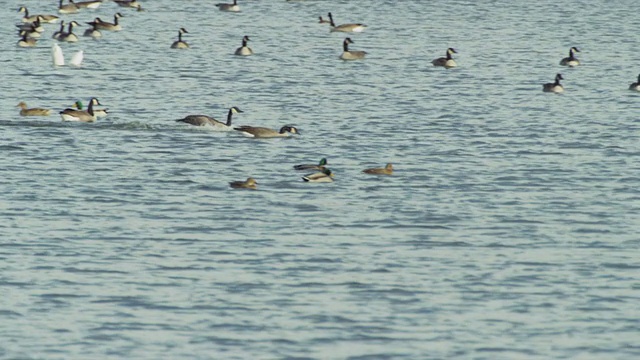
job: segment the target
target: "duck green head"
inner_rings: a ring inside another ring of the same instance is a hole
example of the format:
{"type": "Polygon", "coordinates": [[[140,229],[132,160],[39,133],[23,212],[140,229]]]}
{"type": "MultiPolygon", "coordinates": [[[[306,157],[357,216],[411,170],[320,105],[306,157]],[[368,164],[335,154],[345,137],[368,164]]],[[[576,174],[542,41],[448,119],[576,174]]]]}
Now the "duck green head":
{"type": "Polygon", "coordinates": [[[319,166],[323,166],[327,165],[327,160],[326,158],[322,158],[319,163],[319,166]]]}
{"type": "Polygon", "coordinates": [[[334,177],[334,175],[332,171],[330,169],[326,168],[325,169],[321,171],[326,175],[332,177],[334,177]]]}
{"type": "Polygon", "coordinates": [[[78,109],[78,110],[82,110],[83,108],[83,103],[81,101],[77,101],[74,103],[74,107],[78,109]]]}

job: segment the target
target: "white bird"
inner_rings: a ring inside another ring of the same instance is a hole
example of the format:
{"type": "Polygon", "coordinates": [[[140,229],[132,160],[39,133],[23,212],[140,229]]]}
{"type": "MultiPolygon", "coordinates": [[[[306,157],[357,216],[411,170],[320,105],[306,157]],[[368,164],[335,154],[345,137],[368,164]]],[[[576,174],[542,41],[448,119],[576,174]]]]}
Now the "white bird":
{"type": "MultiPolygon", "coordinates": [[[[52,48],[52,57],[54,66],[64,66],[65,62],[62,50],[58,44],[54,44],[52,48]]],[[[82,65],[84,54],[83,50],[79,50],[74,54],[68,64],[76,67],[80,67],[82,65]]]]}
{"type": "Polygon", "coordinates": [[[84,53],[83,54],[83,50],[79,50],[73,55],[71,60],[70,61],[70,65],[77,67],[79,67],[82,65],[84,53]]]}

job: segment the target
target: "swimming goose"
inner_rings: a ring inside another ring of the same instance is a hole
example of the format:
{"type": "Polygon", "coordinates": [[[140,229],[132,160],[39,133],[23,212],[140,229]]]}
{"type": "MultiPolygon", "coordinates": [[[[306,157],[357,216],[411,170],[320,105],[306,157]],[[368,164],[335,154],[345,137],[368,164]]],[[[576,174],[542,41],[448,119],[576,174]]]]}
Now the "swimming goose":
{"type": "Polygon", "coordinates": [[[25,102],[21,102],[16,106],[21,108],[20,113],[21,116],[49,116],[51,112],[51,110],[50,109],[38,108],[27,108],[27,106],[25,102]]]}
{"type": "Polygon", "coordinates": [[[233,0],[233,3],[231,4],[223,3],[219,3],[214,6],[217,6],[218,7],[220,11],[235,12],[239,12],[240,10],[239,6],[237,4],[237,0],[233,0]]]}
{"type": "Polygon", "coordinates": [[[27,38],[39,39],[41,37],[41,33],[34,30],[35,29],[32,29],[28,30],[22,30],[18,31],[19,35],[23,32],[26,33],[27,38]]]}
{"type": "Polygon", "coordinates": [[[361,32],[365,30],[366,26],[365,24],[355,23],[343,24],[336,26],[333,20],[332,14],[330,11],[328,14],[330,26],[330,32],[361,32]]]}
{"type": "Polygon", "coordinates": [[[124,16],[122,14],[118,12],[119,13],[114,14],[114,23],[111,23],[103,21],[98,17],[92,22],[87,24],[93,25],[94,21],[96,23],[95,27],[99,30],[118,31],[122,29],[118,21],[119,17],[120,18],[124,16]]]}
{"type": "Polygon", "coordinates": [[[65,24],[63,19],[60,24],[60,26],[59,30],[53,33],[52,38],[54,39],[58,39],[63,33],[64,35],[64,28],[65,24]]]}
{"type": "Polygon", "coordinates": [[[638,81],[631,84],[630,83],[629,90],[631,90],[640,91],[640,75],[638,75],[638,81]]]}
{"type": "Polygon", "coordinates": [[[114,2],[118,5],[122,7],[135,8],[139,10],[140,11],[141,9],[141,5],[136,1],[138,0],[114,0],[114,2]]]}
{"type": "Polygon", "coordinates": [[[94,21],[94,22],[87,23],[93,26],[91,27],[93,28],[85,30],[83,36],[91,37],[95,39],[100,38],[102,37],[102,33],[97,29],[97,22],[94,21]]]}
{"type": "Polygon", "coordinates": [[[330,169],[325,168],[322,171],[305,175],[301,178],[306,182],[331,182],[335,181],[333,179],[334,175],[330,169]]]}
{"type": "Polygon", "coordinates": [[[31,22],[24,23],[16,25],[17,28],[18,26],[18,31],[24,30],[25,31],[35,31],[40,33],[44,31],[44,28],[41,23],[42,16],[38,16],[35,21],[31,22]]]}
{"type": "Polygon", "coordinates": [[[318,170],[324,170],[326,165],[327,165],[327,160],[326,158],[322,158],[318,164],[307,164],[295,165],[293,168],[296,170],[311,170],[309,169],[318,170]]]}
{"type": "MultiPolygon", "coordinates": [[[[106,117],[108,114],[108,109],[104,108],[106,109],[93,109],[94,114],[97,118],[106,117]]],[[[79,110],[83,110],[83,105],[82,101],[78,100],[72,106],[72,108],[79,110]]]]}
{"type": "Polygon", "coordinates": [[[213,126],[220,129],[225,130],[231,130],[232,117],[234,113],[240,113],[244,112],[235,106],[230,108],[228,112],[226,124],[219,121],[215,119],[205,115],[190,115],[182,119],[175,120],[178,122],[184,122],[192,125],[199,126],[213,126]]]}
{"type": "Polygon", "coordinates": [[[68,32],[59,34],[57,40],[67,42],[76,42],[79,40],[77,35],[73,33],[73,27],[78,26],[80,25],[75,21],[71,21],[68,25],[68,32]]]}
{"type": "Polygon", "coordinates": [[[59,113],[61,116],[63,121],[95,122],[96,118],[93,108],[94,105],[101,105],[97,98],[91,98],[87,111],[68,108],[64,110],[59,113]]]}
{"type": "Polygon", "coordinates": [[[231,188],[244,189],[257,189],[257,181],[251,177],[250,177],[245,181],[235,181],[229,182],[229,184],[231,188]]]}
{"type": "Polygon", "coordinates": [[[581,52],[575,47],[571,47],[569,51],[569,56],[564,58],[560,61],[560,65],[572,67],[578,66],[580,62],[579,61],[574,55],[574,52],[581,52]]]}
{"type": "Polygon", "coordinates": [[[242,134],[249,137],[260,138],[288,137],[292,134],[300,134],[296,127],[290,126],[284,126],[278,131],[268,128],[262,127],[242,126],[233,129],[244,133],[242,134]]]}
{"type": "Polygon", "coordinates": [[[22,19],[22,22],[29,23],[27,22],[32,22],[36,21],[40,16],[40,21],[43,23],[55,23],[59,18],[58,16],[52,15],[35,15],[29,16],[29,13],[27,8],[23,6],[19,8],[18,12],[24,12],[25,14],[22,19]]]}
{"type": "Polygon", "coordinates": [[[446,57],[441,57],[433,60],[432,63],[434,66],[438,66],[447,68],[452,68],[457,66],[456,62],[452,59],[452,54],[457,53],[453,48],[448,48],[446,52],[446,57]]]}
{"type": "Polygon", "coordinates": [[[74,2],[72,1],[74,0],[69,0],[68,4],[63,5],[63,0],[59,0],[59,8],[58,12],[62,14],[71,14],[78,13],[78,8],[74,2]]]}
{"type": "Polygon", "coordinates": [[[353,60],[362,59],[366,56],[367,52],[365,51],[349,51],[348,46],[350,44],[354,42],[349,38],[346,38],[343,42],[343,52],[340,56],[340,59],[345,60],[353,60]]]}
{"type": "Polygon", "coordinates": [[[102,0],[95,0],[91,1],[87,1],[77,2],[74,4],[79,8],[85,8],[94,9],[98,8],[102,3],[102,0]]]}
{"type": "Polygon", "coordinates": [[[319,22],[317,22],[321,24],[325,23],[329,24],[332,23],[328,20],[322,18],[324,17],[320,16],[319,17],[319,22]]]}
{"type": "Polygon", "coordinates": [[[543,84],[543,92],[550,92],[559,93],[564,91],[564,87],[560,84],[560,80],[563,80],[562,74],[558,73],[555,78],[555,81],[552,83],[547,83],[543,84]]]}
{"type": "Polygon", "coordinates": [[[178,34],[178,40],[174,42],[171,46],[172,49],[185,49],[189,48],[189,46],[186,42],[182,40],[182,34],[184,33],[188,33],[188,31],[184,28],[180,28],[178,34]]]}
{"type": "Polygon", "coordinates": [[[378,175],[392,175],[393,171],[393,168],[391,163],[387,163],[385,167],[383,168],[371,168],[363,170],[363,173],[378,175]]]}
{"type": "Polygon", "coordinates": [[[248,36],[244,35],[242,42],[242,46],[236,49],[235,54],[235,55],[244,56],[248,56],[253,54],[253,53],[252,49],[247,46],[247,42],[250,40],[248,36]]]}
{"type": "Polygon", "coordinates": [[[32,38],[28,37],[28,33],[25,31],[20,31],[20,34],[21,38],[18,42],[17,45],[20,47],[35,47],[37,42],[36,38],[32,38]]]}

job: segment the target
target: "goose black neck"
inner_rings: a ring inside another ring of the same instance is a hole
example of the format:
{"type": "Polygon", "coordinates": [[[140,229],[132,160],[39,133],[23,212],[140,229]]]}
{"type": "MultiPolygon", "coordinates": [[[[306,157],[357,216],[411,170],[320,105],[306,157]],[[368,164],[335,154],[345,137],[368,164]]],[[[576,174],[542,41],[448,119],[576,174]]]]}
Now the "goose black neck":
{"type": "Polygon", "coordinates": [[[227,119],[226,126],[231,126],[232,120],[233,109],[229,109],[227,119]]]}
{"type": "Polygon", "coordinates": [[[94,115],[93,108],[93,104],[94,102],[92,98],[91,101],[90,101],[88,106],[88,110],[87,110],[90,115],[92,116],[94,115]]]}
{"type": "Polygon", "coordinates": [[[343,48],[344,52],[348,52],[349,51],[348,48],[348,42],[345,40],[343,43],[343,48]]]}
{"type": "Polygon", "coordinates": [[[247,42],[246,38],[243,38],[242,45],[242,47],[246,47],[247,46],[247,42]]]}
{"type": "Polygon", "coordinates": [[[182,33],[183,32],[179,31],[179,35],[178,40],[180,42],[182,42],[182,33]]]}
{"type": "Polygon", "coordinates": [[[114,15],[114,25],[118,25],[118,16],[116,15],[114,15]]]}
{"type": "Polygon", "coordinates": [[[328,15],[331,27],[335,27],[335,24],[331,13],[328,14],[328,15]]]}

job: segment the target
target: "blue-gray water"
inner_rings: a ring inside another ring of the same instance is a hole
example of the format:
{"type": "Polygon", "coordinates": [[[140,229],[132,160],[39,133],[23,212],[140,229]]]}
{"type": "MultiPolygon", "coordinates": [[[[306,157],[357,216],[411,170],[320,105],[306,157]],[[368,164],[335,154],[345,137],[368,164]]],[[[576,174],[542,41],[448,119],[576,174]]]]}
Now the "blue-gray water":
{"type": "MultiPolygon", "coordinates": [[[[124,30],[95,41],[83,37],[78,44],[60,44],[68,59],[78,48],[86,51],[83,68],[52,67],[50,53],[56,25],[49,25],[36,49],[17,48],[13,26],[20,18],[18,1],[3,5],[0,61],[0,359],[628,359],[640,357],[640,181],[639,94],[627,90],[640,71],[637,2],[629,0],[597,3],[566,1],[240,1],[242,14],[220,13],[211,1],[142,1],[147,11],[137,12],[106,1],[99,9],[61,17],[85,23],[97,16],[109,21],[120,10],[124,30]],[[277,128],[290,123],[303,134],[293,139],[257,140],[177,123],[172,120],[200,112],[224,119],[230,105],[242,108],[233,123],[277,128]],[[58,116],[20,118],[17,102],[59,110],[94,96],[112,113],[94,124],[63,123],[58,116]],[[343,62],[338,59],[344,34],[330,32],[316,17],[332,11],[337,23],[364,22],[370,26],[364,33],[352,35],[353,48],[370,52],[364,61],[343,62]],[[317,161],[326,156],[337,178],[333,184],[306,184],[292,165],[317,161]],[[456,48],[459,68],[448,70],[430,66],[449,47],[456,48]],[[558,71],[564,75],[565,94],[543,94],[541,83],[551,82],[558,71]],[[360,171],[390,162],[396,167],[393,177],[371,177],[360,171]],[[576,45],[582,65],[571,70],[557,64],[576,45]],[[228,181],[257,178],[258,191],[230,190],[228,181]],[[169,50],[180,27],[186,27],[190,50],[169,50]],[[241,58],[232,55],[246,33],[256,56],[241,58]]],[[[55,1],[24,1],[31,13],[56,13],[55,1]]]]}

